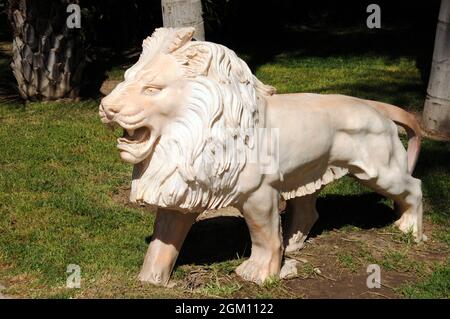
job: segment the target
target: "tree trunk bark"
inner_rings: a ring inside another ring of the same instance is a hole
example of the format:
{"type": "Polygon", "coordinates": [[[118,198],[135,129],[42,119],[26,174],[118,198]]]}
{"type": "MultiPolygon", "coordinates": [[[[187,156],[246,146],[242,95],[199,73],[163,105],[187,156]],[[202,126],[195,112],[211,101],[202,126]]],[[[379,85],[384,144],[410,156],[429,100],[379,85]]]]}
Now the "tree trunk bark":
{"type": "Polygon", "coordinates": [[[14,75],[18,83],[18,87],[21,97],[27,100],[54,100],[64,98],[74,98],[78,97],[81,84],[81,77],[85,63],[83,42],[80,33],[80,29],[68,29],[66,21],[70,13],[66,13],[67,7],[70,3],[78,4],[78,0],[73,1],[63,0],[54,1],[50,0],[10,0],[8,12],[14,35],[13,40],[13,59],[11,65],[14,75]]]}
{"type": "Polygon", "coordinates": [[[202,15],[202,7],[201,0],[161,0],[162,13],[163,19],[163,23],[164,27],[194,27],[196,30],[194,34],[194,38],[201,41],[205,40],[204,25],[202,15]]]}
{"type": "Polygon", "coordinates": [[[434,131],[450,135],[450,0],[441,0],[441,4],[436,33],[431,71],[423,114],[423,121],[426,129],[430,131],[434,131]]]}

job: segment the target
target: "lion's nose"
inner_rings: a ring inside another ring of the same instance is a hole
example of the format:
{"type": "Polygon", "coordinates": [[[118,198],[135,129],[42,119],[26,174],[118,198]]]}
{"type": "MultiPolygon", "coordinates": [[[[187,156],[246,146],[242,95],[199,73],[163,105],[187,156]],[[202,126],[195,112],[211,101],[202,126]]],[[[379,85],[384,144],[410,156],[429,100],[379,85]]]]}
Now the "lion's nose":
{"type": "Polygon", "coordinates": [[[119,112],[121,108],[120,104],[116,103],[111,103],[113,102],[109,101],[106,97],[101,100],[100,109],[100,110],[104,110],[103,111],[108,118],[111,119],[113,118],[115,114],[119,112]]]}

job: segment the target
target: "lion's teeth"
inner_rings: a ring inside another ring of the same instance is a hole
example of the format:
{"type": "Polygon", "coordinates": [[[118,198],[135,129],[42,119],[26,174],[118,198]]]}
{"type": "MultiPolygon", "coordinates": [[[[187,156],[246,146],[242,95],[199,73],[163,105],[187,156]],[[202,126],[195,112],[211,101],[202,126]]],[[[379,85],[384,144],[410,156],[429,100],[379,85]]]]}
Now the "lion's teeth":
{"type": "Polygon", "coordinates": [[[134,134],[135,130],[128,130],[129,137],[130,135],[132,137],[134,134]]]}

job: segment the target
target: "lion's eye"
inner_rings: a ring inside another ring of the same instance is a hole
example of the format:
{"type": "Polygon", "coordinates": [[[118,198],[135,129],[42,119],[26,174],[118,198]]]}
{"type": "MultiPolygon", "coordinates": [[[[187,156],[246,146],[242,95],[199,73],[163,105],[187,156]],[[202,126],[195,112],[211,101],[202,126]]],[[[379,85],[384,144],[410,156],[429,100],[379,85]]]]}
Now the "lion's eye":
{"type": "Polygon", "coordinates": [[[160,92],[161,90],[160,88],[152,87],[148,87],[144,89],[143,93],[147,95],[153,95],[160,92]]]}

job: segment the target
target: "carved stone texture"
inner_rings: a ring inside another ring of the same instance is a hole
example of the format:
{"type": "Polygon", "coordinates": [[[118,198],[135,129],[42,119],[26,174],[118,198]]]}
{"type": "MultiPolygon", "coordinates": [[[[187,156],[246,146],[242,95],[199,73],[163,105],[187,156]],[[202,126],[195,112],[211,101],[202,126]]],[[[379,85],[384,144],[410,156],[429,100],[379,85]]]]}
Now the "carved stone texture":
{"type": "Polygon", "coordinates": [[[399,219],[395,224],[404,232],[411,231],[419,242],[422,238],[422,201],[421,182],[411,175],[418,156],[420,145],[419,126],[412,115],[392,105],[340,95],[326,95],[303,93],[277,95],[273,87],[264,84],[253,75],[244,61],[228,48],[214,43],[191,40],[194,28],[160,28],[144,41],[142,54],[136,64],[126,71],[124,81],[100,102],[99,112],[102,122],[108,126],[121,126],[124,132],[117,145],[122,159],[134,164],[130,198],[132,202],[159,206],[154,233],[140,276],[142,281],[166,285],[181,246],[197,215],[209,210],[232,206],[242,213],[248,226],[252,242],[251,256],[235,270],[244,279],[260,284],[271,276],[279,276],[284,252],[301,249],[308,234],[318,217],[315,205],[317,194],[323,186],[347,174],[351,175],[376,191],[394,200],[399,208],[399,219]],[[281,196],[287,201],[287,225],[282,233],[278,207],[281,196]],[[398,137],[396,123],[404,127],[410,138],[407,152],[398,137]]]}

